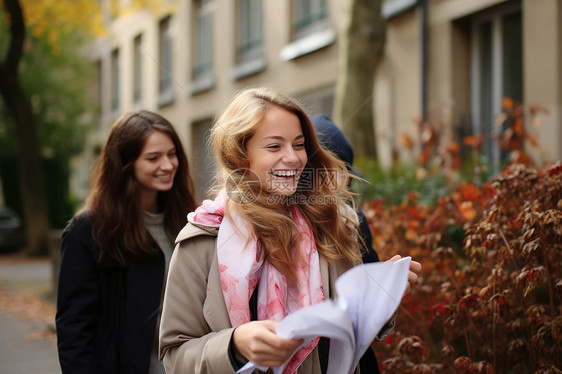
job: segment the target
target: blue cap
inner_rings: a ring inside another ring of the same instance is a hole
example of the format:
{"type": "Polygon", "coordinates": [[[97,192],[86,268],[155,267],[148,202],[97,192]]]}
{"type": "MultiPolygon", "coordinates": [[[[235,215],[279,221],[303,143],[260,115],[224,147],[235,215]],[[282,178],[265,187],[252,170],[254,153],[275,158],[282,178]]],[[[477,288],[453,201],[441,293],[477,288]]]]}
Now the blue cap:
{"type": "Polygon", "coordinates": [[[362,174],[357,170],[352,167],[354,157],[353,150],[343,133],[339,128],[330,118],[323,114],[311,115],[310,119],[315,129],[316,134],[323,148],[324,148],[334,153],[339,159],[345,163],[350,173],[362,178],[362,174]]]}

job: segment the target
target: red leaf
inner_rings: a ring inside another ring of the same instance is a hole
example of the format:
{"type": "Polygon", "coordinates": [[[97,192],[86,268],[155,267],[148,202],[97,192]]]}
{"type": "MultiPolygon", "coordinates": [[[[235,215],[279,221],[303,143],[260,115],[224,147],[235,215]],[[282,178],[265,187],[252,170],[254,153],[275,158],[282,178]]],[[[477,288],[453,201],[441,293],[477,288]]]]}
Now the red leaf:
{"type": "Polygon", "coordinates": [[[513,100],[511,98],[505,97],[503,98],[502,99],[502,107],[507,110],[511,110],[513,108],[514,104],[513,100]]]}

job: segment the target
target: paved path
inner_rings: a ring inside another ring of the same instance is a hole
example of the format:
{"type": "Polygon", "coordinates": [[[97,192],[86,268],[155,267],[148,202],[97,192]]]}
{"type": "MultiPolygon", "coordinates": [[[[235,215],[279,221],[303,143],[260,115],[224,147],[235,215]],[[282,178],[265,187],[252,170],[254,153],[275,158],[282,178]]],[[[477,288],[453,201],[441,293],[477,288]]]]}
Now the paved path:
{"type": "Polygon", "coordinates": [[[0,311],[0,374],[61,374],[55,345],[53,341],[34,341],[29,338],[35,330],[45,327],[29,321],[24,321],[0,311]]]}
{"type": "MultiPolygon", "coordinates": [[[[55,340],[51,337],[50,339],[37,339],[37,332],[46,331],[51,325],[43,320],[24,318],[18,317],[19,313],[14,313],[9,306],[0,304],[0,374],[60,374],[61,372],[58,362],[55,340]]],[[[2,302],[7,303],[14,299],[12,295],[34,294],[33,290],[51,291],[50,287],[52,283],[52,265],[48,259],[38,260],[23,259],[13,255],[0,255],[0,286],[3,290],[2,302]]]]}

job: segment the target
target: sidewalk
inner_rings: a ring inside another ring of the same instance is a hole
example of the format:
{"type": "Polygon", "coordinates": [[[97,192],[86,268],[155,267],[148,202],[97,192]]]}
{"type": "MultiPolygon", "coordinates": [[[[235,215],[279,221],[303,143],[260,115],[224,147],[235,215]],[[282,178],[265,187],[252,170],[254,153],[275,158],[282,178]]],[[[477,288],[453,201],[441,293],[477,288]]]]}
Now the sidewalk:
{"type": "Polygon", "coordinates": [[[37,259],[29,259],[17,254],[0,254],[0,374],[61,374],[56,349],[56,337],[53,330],[54,326],[55,305],[53,301],[52,278],[52,266],[49,258],[37,259]]]}

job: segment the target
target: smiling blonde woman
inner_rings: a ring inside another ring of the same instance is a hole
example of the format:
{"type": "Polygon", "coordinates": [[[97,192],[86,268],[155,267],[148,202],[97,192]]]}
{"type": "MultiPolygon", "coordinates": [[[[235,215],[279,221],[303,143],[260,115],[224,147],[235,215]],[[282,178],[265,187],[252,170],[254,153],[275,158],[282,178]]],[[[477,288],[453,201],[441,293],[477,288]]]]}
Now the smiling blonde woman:
{"type": "Polygon", "coordinates": [[[233,373],[248,361],[273,368],[289,360],[283,373],[319,374],[325,372],[328,360],[328,347],[320,337],[301,347],[301,340],[279,338],[275,333],[275,324],[292,312],[333,297],[334,283],[338,276],[361,261],[357,217],[349,204],[351,197],[345,188],[337,183],[337,173],[348,175],[345,164],[320,146],[309,118],[296,101],[272,89],[263,87],[245,90],[237,95],[214,124],[211,135],[211,145],[222,166],[217,198],[206,201],[188,216],[188,223],[177,237],[165,294],[160,333],[160,354],[167,373],[233,373]]]}

